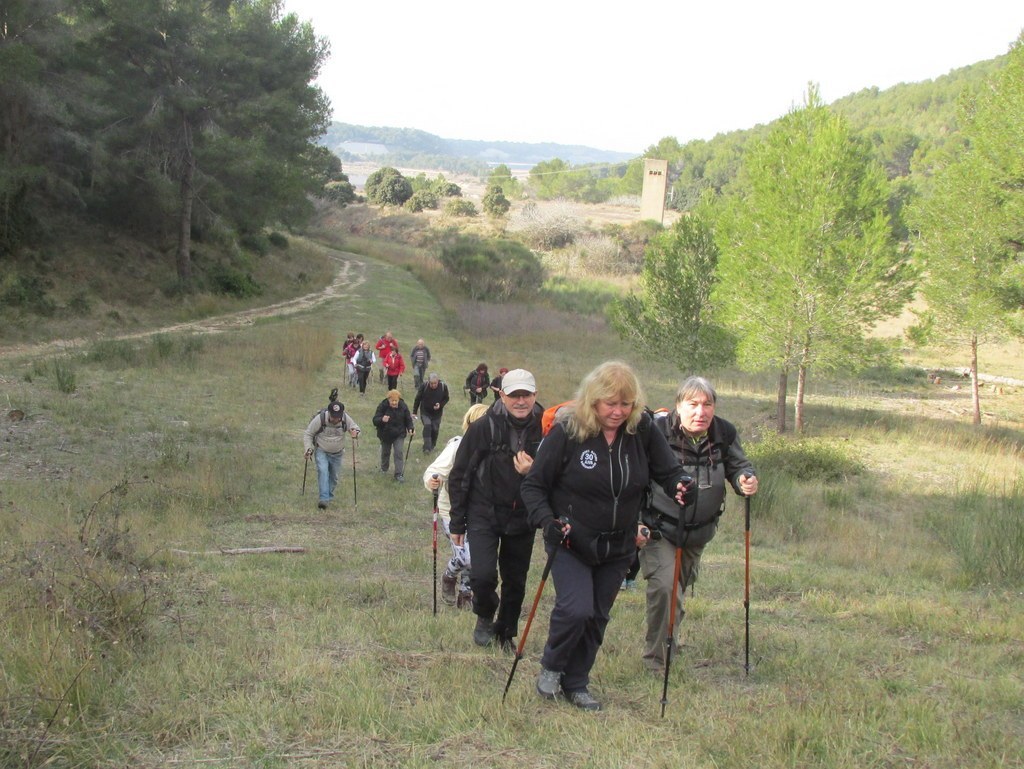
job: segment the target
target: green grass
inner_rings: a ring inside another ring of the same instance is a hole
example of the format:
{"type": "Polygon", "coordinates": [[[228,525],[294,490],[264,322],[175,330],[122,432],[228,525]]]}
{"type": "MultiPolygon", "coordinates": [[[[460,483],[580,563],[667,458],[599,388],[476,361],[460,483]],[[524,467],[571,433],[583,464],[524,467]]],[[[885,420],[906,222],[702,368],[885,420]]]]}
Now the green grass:
{"type": "MultiPolygon", "coordinates": [[[[666,717],[660,718],[661,681],[642,672],[643,589],[621,593],[594,671],[593,689],[606,707],[593,716],[541,701],[532,691],[554,593],[549,583],[506,703],[500,704],[511,657],[472,645],[473,615],[443,607],[431,616],[431,501],[418,479],[425,466],[417,435],[404,486],[375,471],[378,447],[369,418],[385,390],[374,381],[365,399],[343,386],[340,397],[364,431],[355,453],[358,506],[353,503],[352,448],[346,453],[337,506],[318,512],[312,467],[303,497],[301,429],[343,377],[339,344],[350,329],[373,337],[390,328],[406,349],[422,335],[455,397],[442,425],[442,441],[455,433],[463,407],[460,382],[475,364],[528,365],[537,375],[544,404],[567,399],[589,367],[612,356],[635,362],[653,403],[670,403],[679,373],[648,363],[598,322],[570,312],[522,305],[488,308],[445,295],[441,304],[403,267],[367,258],[364,286],[311,312],[191,341],[187,335],[91,346],[63,360],[74,369],[75,393],[63,393],[49,362],[0,358],[5,394],[27,417],[6,427],[0,470],[0,766],[35,766],[642,767],[1020,767],[1024,753],[1024,645],[1020,547],[1022,440],[1019,396],[1007,401],[1007,421],[979,430],[923,409],[941,396],[912,378],[812,383],[807,434],[801,441],[769,439],[775,396],[772,378],[724,371],[716,375],[721,415],[733,420],[762,470],[762,492],[752,503],[751,674],[744,675],[744,533],[741,501],[731,495],[717,538],[708,547],[694,596],[688,596],[683,648],[673,663],[666,717]],[[304,546],[306,554],[225,556],[219,547],[304,546]]],[[[533,596],[542,555],[537,546],[528,593],[533,596]]]]}

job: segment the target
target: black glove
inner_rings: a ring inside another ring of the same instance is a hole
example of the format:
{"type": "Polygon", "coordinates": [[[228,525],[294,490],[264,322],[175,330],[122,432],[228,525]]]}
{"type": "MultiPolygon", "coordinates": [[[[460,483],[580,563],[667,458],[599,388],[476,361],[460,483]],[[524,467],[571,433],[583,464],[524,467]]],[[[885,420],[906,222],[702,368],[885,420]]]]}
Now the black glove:
{"type": "Polygon", "coordinates": [[[684,505],[691,502],[690,494],[696,487],[696,482],[693,477],[684,474],[678,478],[677,485],[682,483],[683,487],[684,505]]]}
{"type": "Polygon", "coordinates": [[[545,543],[550,545],[557,546],[563,542],[564,536],[563,531],[564,521],[552,518],[543,526],[543,538],[545,543]]]}

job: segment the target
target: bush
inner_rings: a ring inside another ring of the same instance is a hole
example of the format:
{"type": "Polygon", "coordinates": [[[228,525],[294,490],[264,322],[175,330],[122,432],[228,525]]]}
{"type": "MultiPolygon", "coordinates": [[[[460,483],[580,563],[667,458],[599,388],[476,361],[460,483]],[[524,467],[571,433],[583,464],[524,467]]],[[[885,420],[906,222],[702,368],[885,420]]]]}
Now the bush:
{"type": "Polygon", "coordinates": [[[842,482],[863,472],[863,466],[859,460],[849,456],[837,445],[817,440],[807,439],[792,440],[776,433],[767,433],[759,443],[751,445],[747,452],[757,469],[759,477],[775,475],[786,475],[798,481],[819,481],[829,483],[842,482]]]}
{"type": "Polygon", "coordinates": [[[6,305],[31,311],[39,315],[50,316],[56,311],[56,304],[46,296],[46,290],[52,286],[50,282],[37,276],[15,274],[3,281],[0,297],[6,305]]]}
{"type": "Polygon", "coordinates": [[[509,210],[511,206],[509,201],[505,196],[500,185],[496,184],[491,184],[488,188],[482,202],[483,209],[488,215],[496,217],[504,216],[509,210]]]}
{"type": "Polygon", "coordinates": [[[433,191],[423,188],[414,192],[404,205],[404,208],[412,212],[420,212],[427,209],[436,209],[438,205],[438,197],[433,191]]]}
{"type": "Polygon", "coordinates": [[[214,266],[208,273],[211,289],[216,293],[228,295],[238,298],[248,298],[261,295],[264,290],[249,273],[228,265],[219,264],[214,266]]]}
{"type": "Polygon", "coordinates": [[[266,256],[270,251],[270,241],[268,237],[260,232],[250,232],[242,234],[239,238],[239,245],[244,249],[260,256],[266,256]]]}
{"type": "Polygon", "coordinates": [[[478,213],[476,207],[470,200],[458,199],[452,199],[447,202],[444,209],[444,213],[449,216],[466,217],[475,217],[478,213]]]}
{"type": "Polygon", "coordinates": [[[398,170],[392,167],[384,167],[370,174],[365,185],[366,194],[369,201],[378,205],[385,205],[402,206],[413,194],[412,184],[398,170]]]}
{"type": "Polygon", "coordinates": [[[510,231],[519,233],[530,246],[543,250],[549,250],[564,247],[574,242],[584,229],[583,225],[568,205],[561,203],[540,208],[536,203],[528,202],[511,220],[509,226],[510,231]]]}
{"type": "Polygon", "coordinates": [[[451,241],[442,248],[440,260],[445,270],[463,289],[474,300],[505,301],[525,291],[536,291],[542,286],[545,271],[536,256],[527,248],[516,242],[504,240],[486,240],[468,236],[461,236],[451,241]]]}
{"type": "Polygon", "coordinates": [[[346,179],[342,181],[331,181],[324,185],[320,197],[330,201],[343,207],[356,201],[357,197],[354,186],[346,179]]]}
{"type": "Polygon", "coordinates": [[[274,231],[269,234],[268,239],[271,244],[276,248],[281,249],[287,249],[289,246],[289,240],[285,235],[276,231],[274,231]]]}

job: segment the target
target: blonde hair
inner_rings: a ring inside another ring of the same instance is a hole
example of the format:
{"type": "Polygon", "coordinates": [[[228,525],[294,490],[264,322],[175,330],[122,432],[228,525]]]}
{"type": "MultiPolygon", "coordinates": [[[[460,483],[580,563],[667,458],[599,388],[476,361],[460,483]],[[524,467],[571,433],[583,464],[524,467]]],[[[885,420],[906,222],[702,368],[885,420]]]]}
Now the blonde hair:
{"type": "Polygon", "coordinates": [[[643,412],[646,402],[638,377],[632,367],[622,361],[608,361],[599,365],[584,377],[577,391],[575,399],[575,407],[566,420],[565,429],[570,438],[582,442],[598,434],[602,430],[597,418],[596,405],[599,401],[615,399],[632,402],[633,407],[625,426],[628,433],[635,433],[643,412]]]}
{"type": "Polygon", "coordinates": [[[465,413],[462,422],[462,432],[465,433],[471,423],[483,416],[488,411],[488,406],[482,403],[472,404],[465,413]]]}
{"type": "Polygon", "coordinates": [[[397,389],[393,389],[386,392],[386,397],[389,401],[393,398],[401,399],[401,393],[397,389]]]}

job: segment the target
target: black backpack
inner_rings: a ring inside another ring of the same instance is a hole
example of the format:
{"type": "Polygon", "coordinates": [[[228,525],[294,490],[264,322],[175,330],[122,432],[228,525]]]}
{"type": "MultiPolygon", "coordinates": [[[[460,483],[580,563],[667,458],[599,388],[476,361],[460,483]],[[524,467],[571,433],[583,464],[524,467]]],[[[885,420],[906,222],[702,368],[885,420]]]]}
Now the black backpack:
{"type": "MultiPolygon", "coordinates": [[[[331,403],[337,402],[339,392],[337,386],[330,391],[328,407],[324,407],[310,417],[310,421],[319,414],[320,420],[320,427],[314,435],[314,438],[325,429],[327,421],[327,417],[326,413],[331,403]]],[[[341,404],[342,423],[344,423],[345,411],[344,404],[341,404]]]]}

